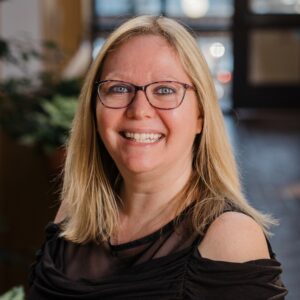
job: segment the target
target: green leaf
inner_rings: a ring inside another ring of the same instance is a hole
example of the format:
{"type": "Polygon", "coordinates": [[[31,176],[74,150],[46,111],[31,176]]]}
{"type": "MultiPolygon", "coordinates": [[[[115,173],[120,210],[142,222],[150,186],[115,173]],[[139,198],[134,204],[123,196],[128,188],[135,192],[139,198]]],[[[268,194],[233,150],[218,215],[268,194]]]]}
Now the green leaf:
{"type": "Polygon", "coordinates": [[[56,43],[53,41],[47,40],[49,41],[44,41],[43,44],[45,48],[52,49],[56,49],[58,48],[56,43]]]}
{"type": "Polygon", "coordinates": [[[24,290],[22,286],[17,286],[19,287],[14,287],[3,295],[1,297],[0,295],[0,300],[23,300],[25,299],[25,295],[24,290]]]}

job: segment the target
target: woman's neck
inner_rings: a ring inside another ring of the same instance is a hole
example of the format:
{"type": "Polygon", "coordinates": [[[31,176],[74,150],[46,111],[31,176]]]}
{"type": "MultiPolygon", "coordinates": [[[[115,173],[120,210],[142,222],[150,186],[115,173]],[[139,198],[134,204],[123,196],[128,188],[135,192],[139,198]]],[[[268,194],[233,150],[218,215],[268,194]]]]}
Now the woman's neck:
{"type": "Polygon", "coordinates": [[[120,192],[120,196],[123,204],[120,210],[120,221],[117,234],[111,238],[111,242],[117,244],[124,243],[138,239],[152,233],[160,228],[176,217],[178,202],[178,197],[190,178],[192,172],[191,167],[181,168],[181,173],[163,174],[149,178],[149,176],[136,176],[136,180],[128,179],[124,179],[120,192]]]}
{"type": "Polygon", "coordinates": [[[183,166],[178,172],[167,172],[164,174],[160,173],[159,175],[155,174],[147,175],[125,176],[124,179],[120,195],[122,200],[123,206],[121,210],[121,218],[134,221],[140,219],[147,220],[159,215],[164,211],[165,218],[171,217],[175,214],[176,206],[176,201],[171,201],[183,190],[191,176],[192,170],[191,165],[187,166],[183,166]]]}

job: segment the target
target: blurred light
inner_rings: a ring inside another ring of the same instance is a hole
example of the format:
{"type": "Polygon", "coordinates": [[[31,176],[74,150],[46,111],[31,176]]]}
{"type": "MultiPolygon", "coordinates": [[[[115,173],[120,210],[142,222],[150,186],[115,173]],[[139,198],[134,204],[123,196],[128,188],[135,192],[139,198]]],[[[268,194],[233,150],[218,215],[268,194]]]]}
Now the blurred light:
{"type": "Polygon", "coordinates": [[[79,48],[63,70],[62,74],[62,78],[67,79],[77,78],[83,75],[89,67],[90,63],[92,48],[92,44],[88,41],[83,41],[80,46],[79,48]]]}
{"type": "Polygon", "coordinates": [[[218,42],[216,42],[212,44],[209,49],[210,50],[210,54],[214,57],[218,58],[222,57],[225,53],[225,48],[223,44],[218,42]]]}
{"type": "Polygon", "coordinates": [[[98,38],[96,39],[95,39],[93,47],[92,56],[94,60],[97,56],[103,45],[105,41],[105,39],[103,38],[98,38]]]}
{"type": "Polygon", "coordinates": [[[300,14],[300,0],[299,0],[295,3],[294,10],[295,8],[295,12],[300,14]]]}
{"type": "Polygon", "coordinates": [[[182,9],[185,14],[186,15],[191,18],[199,18],[205,16],[209,8],[209,1],[207,0],[181,0],[181,3],[182,9]]]}
{"type": "Polygon", "coordinates": [[[95,59],[96,58],[98,54],[101,49],[101,46],[95,46],[92,52],[92,58],[95,59]]]}
{"type": "Polygon", "coordinates": [[[229,83],[231,81],[232,77],[232,76],[231,72],[227,71],[220,71],[217,75],[217,77],[218,81],[224,84],[229,83]]]}
{"type": "Polygon", "coordinates": [[[221,99],[224,95],[225,92],[224,89],[221,84],[215,81],[215,87],[218,100],[219,99],[221,99]]]}
{"type": "Polygon", "coordinates": [[[291,5],[295,4],[296,0],[281,0],[282,4],[287,5],[291,5]]]}

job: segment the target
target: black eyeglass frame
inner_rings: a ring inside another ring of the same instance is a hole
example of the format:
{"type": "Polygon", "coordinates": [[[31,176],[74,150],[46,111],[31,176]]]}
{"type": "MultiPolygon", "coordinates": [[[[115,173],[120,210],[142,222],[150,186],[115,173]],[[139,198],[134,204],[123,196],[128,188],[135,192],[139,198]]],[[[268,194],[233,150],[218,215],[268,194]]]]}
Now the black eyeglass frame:
{"type": "Polygon", "coordinates": [[[171,110],[179,107],[182,103],[184,99],[187,89],[191,89],[195,91],[195,87],[189,84],[176,81],[164,80],[166,81],[158,81],[152,82],[142,86],[136,85],[135,84],[124,81],[118,80],[101,80],[103,81],[99,81],[95,82],[95,83],[97,90],[97,95],[101,103],[106,107],[112,109],[120,109],[124,108],[129,107],[134,100],[136,96],[136,94],[139,90],[143,91],[149,104],[153,107],[157,109],[164,110],[171,110]],[[164,108],[158,107],[152,104],[148,98],[146,90],[151,85],[156,84],[158,83],[176,83],[182,85],[184,88],[184,92],[182,98],[178,104],[177,106],[170,108],[164,108]],[[118,107],[114,107],[108,106],[104,104],[100,96],[99,90],[99,86],[104,83],[106,83],[107,82],[118,82],[126,84],[132,86],[134,89],[134,93],[132,99],[126,106],[118,107]]]}

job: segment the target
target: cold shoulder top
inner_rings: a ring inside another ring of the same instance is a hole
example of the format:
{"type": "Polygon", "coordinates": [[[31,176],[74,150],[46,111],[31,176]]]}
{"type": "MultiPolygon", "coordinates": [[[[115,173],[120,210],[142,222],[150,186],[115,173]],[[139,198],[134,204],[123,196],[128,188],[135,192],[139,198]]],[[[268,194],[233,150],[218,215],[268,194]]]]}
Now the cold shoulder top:
{"type": "Polygon", "coordinates": [[[189,215],[185,209],[180,216],[177,222],[172,221],[153,233],[134,241],[117,245],[113,245],[108,242],[96,243],[76,244],[59,237],[60,229],[60,224],[50,223],[45,228],[46,237],[41,249],[37,252],[35,263],[31,266],[29,279],[30,285],[29,300],[56,300],[79,299],[89,300],[140,299],[206,299],[244,299],[284,299],[287,291],[280,278],[282,270],[281,265],[276,259],[268,239],[267,242],[271,259],[261,259],[240,263],[217,261],[202,257],[197,248],[204,237],[191,229],[189,215]]]}

